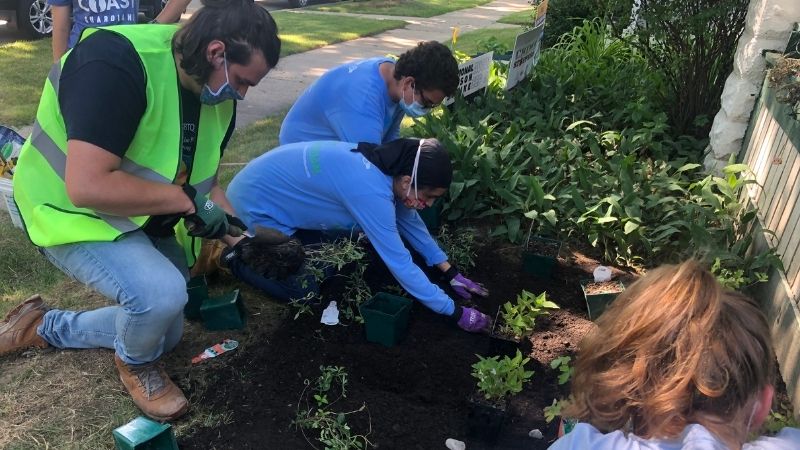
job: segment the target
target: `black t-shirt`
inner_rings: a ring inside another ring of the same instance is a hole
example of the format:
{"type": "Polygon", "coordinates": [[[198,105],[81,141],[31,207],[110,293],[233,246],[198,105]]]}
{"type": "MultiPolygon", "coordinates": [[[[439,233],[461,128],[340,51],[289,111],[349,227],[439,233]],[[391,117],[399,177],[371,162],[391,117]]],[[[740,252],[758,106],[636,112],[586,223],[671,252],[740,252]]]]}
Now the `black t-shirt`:
{"type": "MultiPolygon", "coordinates": [[[[133,140],[147,105],[145,73],[138,55],[131,43],[116,33],[100,30],[76,45],[62,69],[58,93],[59,103],[66,127],[67,138],[85,141],[102,148],[122,158],[133,140]]],[[[190,175],[196,145],[198,124],[201,104],[197,95],[179,85],[180,89],[182,125],[181,158],[190,175]]],[[[156,236],[169,236],[180,215],[153,216],[144,229],[148,234],[156,236]]],[[[235,125],[235,107],[234,114],[220,148],[221,156],[229,140],[235,125]]]]}

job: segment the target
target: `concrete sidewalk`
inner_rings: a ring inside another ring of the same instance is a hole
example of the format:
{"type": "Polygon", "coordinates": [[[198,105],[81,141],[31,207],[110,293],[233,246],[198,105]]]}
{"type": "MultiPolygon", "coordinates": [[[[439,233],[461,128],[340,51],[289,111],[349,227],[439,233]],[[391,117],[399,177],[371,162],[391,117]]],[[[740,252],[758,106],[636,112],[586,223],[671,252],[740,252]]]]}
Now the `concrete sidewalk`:
{"type": "MultiPolygon", "coordinates": [[[[526,0],[496,0],[483,6],[453,12],[428,18],[392,17],[392,19],[406,20],[408,24],[405,28],[391,30],[377,35],[339,43],[282,58],[278,64],[259,85],[248,90],[245,101],[239,103],[237,110],[237,127],[242,127],[262,118],[287,111],[297,98],[313,81],[330,68],[355,60],[388,54],[398,55],[413,47],[420,41],[434,40],[441,41],[449,40],[452,34],[452,27],[458,27],[461,34],[479,29],[494,27],[502,28],[510,25],[495,23],[498,19],[511,13],[532,7],[526,0]]],[[[317,11],[296,11],[297,14],[318,13],[317,11]]],[[[359,15],[363,17],[389,18],[385,16],[359,15]]],[[[328,13],[334,21],[337,13],[328,13]]]]}

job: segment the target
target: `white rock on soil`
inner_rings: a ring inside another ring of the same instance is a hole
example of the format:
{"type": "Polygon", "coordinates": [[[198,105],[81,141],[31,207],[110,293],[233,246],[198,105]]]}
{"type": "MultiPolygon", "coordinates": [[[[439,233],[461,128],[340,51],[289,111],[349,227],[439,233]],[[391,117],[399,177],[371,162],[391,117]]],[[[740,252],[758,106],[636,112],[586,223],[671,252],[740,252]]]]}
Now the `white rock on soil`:
{"type": "Polygon", "coordinates": [[[465,450],[466,446],[464,442],[455,439],[449,438],[448,438],[445,443],[446,447],[450,450],[465,450]]]}
{"type": "Polygon", "coordinates": [[[543,433],[538,429],[533,429],[528,433],[529,437],[536,439],[542,439],[543,437],[543,433]]]}

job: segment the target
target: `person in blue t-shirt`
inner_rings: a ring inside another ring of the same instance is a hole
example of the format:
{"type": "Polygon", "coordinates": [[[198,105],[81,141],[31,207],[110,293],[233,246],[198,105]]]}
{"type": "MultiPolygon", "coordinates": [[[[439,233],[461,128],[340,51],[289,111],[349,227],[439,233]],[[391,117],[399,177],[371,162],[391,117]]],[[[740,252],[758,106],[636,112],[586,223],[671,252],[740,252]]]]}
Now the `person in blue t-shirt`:
{"type": "MultiPolygon", "coordinates": [[[[51,7],[53,21],[52,42],[52,49],[54,62],[59,61],[66,51],[74,46],[85,28],[137,23],[139,2],[132,0],[110,0],[106,1],[90,0],[46,0],[51,7]]],[[[186,9],[191,0],[169,0],[159,15],[154,19],[152,23],[173,23],[178,21],[181,15],[186,9]]]]}
{"type": "Polygon", "coordinates": [[[385,57],[372,58],[345,64],[332,69],[325,73],[300,96],[289,111],[282,124],[279,137],[281,145],[299,142],[330,140],[346,142],[366,142],[376,144],[386,143],[398,138],[400,124],[404,116],[419,117],[426,114],[446,98],[454,94],[458,85],[458,64],[447,47],[437,41],[421,42],[414,48],[401,55],[398,60],[385,57]]]}
{"type": "MultiPolygon", "coordinates": [[[[488,295],[488,290],[459,273],[431,236],[417,212],[446,193],[452,178],[452,166],[447,152],[437,139],[399,139],[383,145],[322,141],[288,144],[267,152],[251,162],[234,177],[227,190],[227,195],[234,209],[249,229],[270,228],[289,236],[300,236],[309,230],[330,231],[362,230],[392,274],[409,294],[437,313],[451,316],[462,329],[473,332],[485,330],[492,322],[488,316],[473,308],[458,306],[441,288],[430,282],[425,274],[414,262],[402,239],[406,239],[430,266],[434,265],[447,275],[455,292],[465,298],[488,295]]],[[[300,299],[317,287],[301,283],[302,274],[282,280],[266,277],[244,263],[241,250],[251,238],[243,238],[223,254],[223,262],[235,276],[280,300],[300,299]]]]}

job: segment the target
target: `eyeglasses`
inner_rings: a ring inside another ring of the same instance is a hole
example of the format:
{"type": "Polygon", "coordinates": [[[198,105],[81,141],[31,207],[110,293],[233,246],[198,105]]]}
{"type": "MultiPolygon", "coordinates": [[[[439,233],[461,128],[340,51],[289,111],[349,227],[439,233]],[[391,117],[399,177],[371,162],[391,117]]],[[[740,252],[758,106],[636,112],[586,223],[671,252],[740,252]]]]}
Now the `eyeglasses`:
{"type": "Polygon", "coordinates": [[[429,109],[435,108],[441,104],[441,102],[437,103],[432,101],[426,97],[422,90],[414,90],[418,93],[421,100],[421,104],[424,108],[429,109]]]}

